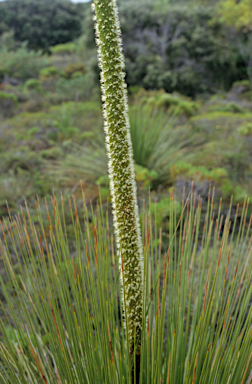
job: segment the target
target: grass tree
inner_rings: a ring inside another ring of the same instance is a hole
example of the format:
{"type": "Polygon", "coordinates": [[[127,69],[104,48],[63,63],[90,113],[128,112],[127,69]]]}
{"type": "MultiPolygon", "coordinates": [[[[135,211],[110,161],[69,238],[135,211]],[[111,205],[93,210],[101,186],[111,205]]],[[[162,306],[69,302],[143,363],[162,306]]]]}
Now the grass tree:
{"type": "Polygon", "coordinates": [[[143,208],[140,232],[133,166],[132,149],[130,139],[119,24],[115,0],[94,0],[104,108],[104,115],[109,161],[109,171],[117,249],[117,257],[114,251],[114,233],[110,227],[109,208],[103,210],[102,201],[95,207],[86,205],[83,191],[83,204],[72,195],[67,206],[62,196],[60,203],[55,196],[43,206],[37,199],[37,214],[22,210],[16,217],[11,214],[0,222],[0,384],[154,384],[251,384],[252,356],[252,257],[251,217],[247,218],[249,203],[245,200],[242,208],[237,207],[235,218],[231,218],[231,208],[224,218],[220,205],[216,208],[210,190],[205,216],[202,217],[202,200],[192,193],[184,197],[182,203],[177,202],[172,192],[167,202],[169,213],[168,249],[163,249],[161,229],[157,228],[157,213],[143,208]]]}
{"type": "MultiPolygon", "coordinates": [[[[133,355],[135,342],[139,337],[143,319],[143,253],[139,222],[132,144],[130,136],[130,131],[126,85],[124,78],[124,59],[122,51],[122,43],[116,0],[94,0],[93,4],[95,12],[96,38],[98,49],[98,59],[101,72],[101,85],[103,105],[104,125],[109,163],[108,167],[109,171],[110,187],[113,207],[114,225],[117,242],[117,249],[120,262],[120,269],[124,306],[125,322],[131,355],[133,355]]],[[[140,344],[137,348],[137,355],[139,368],[140,344]]]]}

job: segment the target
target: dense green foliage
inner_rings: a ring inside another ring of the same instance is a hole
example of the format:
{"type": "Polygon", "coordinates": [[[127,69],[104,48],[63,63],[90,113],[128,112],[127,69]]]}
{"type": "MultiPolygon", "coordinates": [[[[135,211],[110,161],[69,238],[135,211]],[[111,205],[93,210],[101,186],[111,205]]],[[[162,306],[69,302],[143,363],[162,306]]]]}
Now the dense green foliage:
{"type": "MultiPolygon", "coordinates": [[[[136,86],[148,89],[164,89],[168,92],[177,91],[195,98],[198,93],[205,94],[214,93],[218,90],[228,90],[234,81],[239,81],[252,76],[250,47],[251,41],[251,31],[246,27],[237,32],[232,27],[238,19],[234,20],[237,11],[228,12],[232,6],[232,1],[188,0],[190,1],[142,0],[137,2],[132,0],[126,1],[119,1],[123,37],[124,51],[126,59],[126,80],[129,86],[136,86]]],[[[20,42],[27,42],[29,49],[40,49],[60,54],[60,49],[65,49],[65,54],[78,51],[85,56],[89,67],[93,69],[98,84],[98,69],[96,58],[93,23],[89,3],[79,4],[74,4],[67,0],[7,0],[0,3],[0,47],[7,44],[10,49],[15,49],[20,42]],[[77,48],[71,45],[61,48],[60,44],[73,41],[81,35],[77,48]],[[11,30],[14,35],[14,45],[10,38],[11,30]],[[86,20],[80,22],[84,14],[86,20]]],[[[245,26],[248,12],[244,12],[244,0],[237,5],[245,26]]]]}
{"type": "Polygon", "coordinates": [[[0,3],[0,27],[2,31],[14,30],[15,39],[20,42],[27,41],[30,49],[39,49],[48,50],[50,46],[71,41],[81,35],[81,26],[82,14],[80,6],[74,4],[69,0],[6,0],[0,3]]]}
{"type": "MultiPolygon", "coordinates": [[[[13,51],[6,46],[1,47],[0,64],[1,85],[0,102],[1,121],[0,126],[1,141],[0,146],[0,215],[6,214],[6,196],[12,209],[17,211],[26,198],[33,206],[34,196],[38,193],[41,198],[51,193],[52,188],[62,190],[65,195],[74,190],[80,179],[85,181],[87,196],[97,195],[97,184],[101,187],[102,197],[106,200],[109,194],[100,102],[99,86],[92,68],[92,53],[85,48],[85,57],[79,41],[55,46],[52,55],[48,56],[28,50],[25,45],[13,51]]],[[[245,80],[234,84],[230,92],[217,94],[206,100],[200,99],[194,100],[177,93],[172,94],[162,91],[146,91],[137,87],[130,87],[130,114],[134,156],[137,163],[137,183],[142,197],[146,195],[150,186],[158,202],[163,199],[172,185],[177,191],[193,179],[200,194],[206,194],[207,186],[211,182],[226,201],[234,194],[234,202],[241,202],[246,194],[251,195],[252,185],[251,153],[252,93],[249,81],[245,80]],[[222,169],[224,173],[220,177],[217,169],[222,169]]]]}
{"type": "Polygon", "coordinates": [[[221,0],[219,6],[219,14],[222,21],[231,26],[236,26],[234,27],[238,29],[251,30],[252,28],[252,4],[250,0],[242,0],[238,1],[232,0],[221,0]]]}
{"type": "MultiPolygon", "coordinates": [[[[126,81],[131,86],[140,86],[149,89],[164,89],[168,92],[177,91],[194,97],[197,93],[214,93],[217,89],[228,90],[234,81],[246,78],[246,60],[240,53],[238,46],[244,40],[242,35],[233,36],[225,26],[216,21],[212,23],[212,19],[216,14],[216,9],[213,5],[197,4],[189,2],[172,4],[164,8],[155,6],[155,2],[145,0],[137,2],[133,1],[122,2],[120,10],[124,49],[126,60],[126,81]]],[[[86,30],[88,47],[94,46],[94,37],[92,24],[86,20],[86,30]]]]}
{"type": "Polygon", "coordinates": [[[124,318],[114,234],[111,229],[112,217],[97,68],[93,46],[93,31],[87,17],[80,39],[50,47],[51,56],[30,49],[31,45],[17,42],[11,30],[0,35],[0,336],[0,382],[4,384],[84,384],[96,383],[115,384],[138,384],[132,377],[140,360],[136,358],[137,348],[141,349],[140,384],[160,383],[165,384],[247,384],[251,382],[252,366],[251,251],[252,237],[252,92],[249,62],[249,47],[250,31],[239,33],[215,20],[215,1],[205,0],[170,1],[166,0],[144,0],[139,4],[122,0],[120,4],[127,64],[127,79],[130,86],[129,110],[137,189],[140,204],[140,219],[144,249],[144,275],[142,331],[131,349],[123,323],[124,318]],[[129,16],[132,21],[132,29],[128,27],[129,16]]]}
{"type": "Polygon", "coordinates": [[[9,76],[24,80],[31,78],[35,78],[39,76],[39,71],[49,63],[46,57],[41,55],[41,52],[37,52],[28,50],[25,42],[22,46],[15,50],[10,50],[4,46],[0,49],[0,79],[2,80],[5,75],[9,76]]]}

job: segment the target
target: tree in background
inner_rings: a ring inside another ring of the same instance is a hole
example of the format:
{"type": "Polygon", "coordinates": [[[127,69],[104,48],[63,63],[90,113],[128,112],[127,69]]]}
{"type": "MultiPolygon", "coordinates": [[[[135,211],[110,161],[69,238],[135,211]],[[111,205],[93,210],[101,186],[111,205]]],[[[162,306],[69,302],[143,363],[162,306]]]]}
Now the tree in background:
{"type": "Polygon", "coordinates": [[[234,37],[238,33],[242,34],[243,39],[234,39],[237,43],[237,45],[245,63],[247,68],[247,73],[251,83],[252,83],[252,18],[252,0],[222,0],[220,3],[218,8],[219,20],[228,26],[232,28],[233,26],[233,33],[234,37]]]}
{"type": "Polygon", "coordinates": [[[220,2],[219,8],[220,20],[226,24],[234,27],[239,30],[240,29],[247,31],[249,30],[252,31],[252,0],[224,0],[220,2]]]}
{"type": "MultiPolygon", "coordinates": [[[[195,6],[195,2],[191,1],[189,5],[182,1],[177,4],[170,4],[167,8],[157,7],[155,2],[147,0],[129,1],[127,3],[123,0],[120,6],[120,15],[126,66],[126,81],[129,86],[137,86],[149,89],[163,89],[167,92],[177,91],[193,97],[201,93],[213,93],[220,89],[229,90],[233,82],[243,79],[246,74],[246,67],[240,55],[238,48],[230,37],[228,28],[221,23],[209,24],[217,11],[214,6],[199,5],[195,6]]],[[[88,49],[94,46],[94,37],[93,26],[87,19],[85,25],[86,41],[88,49]]],[[[97,67],[93,66],[97,72],[97,67]]]]}
{"type": "Polygon", "coordinates": [[[81,32],[81,22],[83,15],[80,11],[81,7],[77,4],[73,4],[70,0],[7,0],[0,3],[0,33],[12,29],[14,32],[14,36],[17,41],[27,41],[29,49],[40,49],[47,51],[49,47],[58,44],[64,43],[71,41],[80,36],[81,32]]]}

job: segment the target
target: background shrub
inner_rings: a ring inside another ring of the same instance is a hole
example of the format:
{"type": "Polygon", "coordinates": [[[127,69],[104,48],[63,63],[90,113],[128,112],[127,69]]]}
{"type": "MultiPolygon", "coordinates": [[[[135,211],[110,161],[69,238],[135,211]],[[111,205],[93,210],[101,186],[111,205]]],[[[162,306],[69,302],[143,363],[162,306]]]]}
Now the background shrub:
{"type": "MultiPolygon", "coordinates": [[[[126,80],[129,86],[141,86],[147,89],[163,89],[169,93],[175,91],[194,97],[200,93],[213,93],[218,89],[226,90],[230,88],[233,82],[239,80],[247,76],[246,64],[239,50],[239,42],[243,41],[243,36],[238,34],[235,38],[235,45],[233,36],[227,28],[218,22],[211,22],[216,12],[214,6],[191,1],[174,4],[169,2],[168,6],[155,6],[155,1],[139,1],[122,1],[120,8],[120,17],[122,30],[124,50],[126,61],[126,80]]],[[[86,20],[86,43],[88,48],[94,47],[94,37],[92,23],[86,20]]]]}
{"type": "Polygon", "coordinates": [[[42,91],[41,84],[39,80],[37,79],[29,79],[25,82],[24,87],[24,89],[25,91],[30,90],[34,90],[39,92],[42,91]]]}
{"type": "Polygon", "coordinates": [[[13,110],[16,105],[18,101],[18,100],[17,96],[11,93],[0,91],[0,113],[4,118],[12,116],[13,110]]]}
{"type": "Polygon", "coordinates": [[[27,45],[25,42],[21,47],[14,51],[9,50],[5,47],[0,49],[0,78],[7,74],[8,76],[16,77],[20,79],[25,80],[32,78],[37,78],[41,69],[48,65],[48,59],[39,52],[31,51],[27,49],[27,45]]]}
{"type": "Polygon", "coordinates": [[[76,49],[76,45],[72,42],[68,42],[70,43],[61,44],[57,44],[51,47],[50,46],[50,51],[52,54],[59,55],[70,55],[74,53],[75,53],[76,49]]]}
{"type": "Polygon", "coordinates": [[[19,42],[27,41],[29,49],[31,49],[48,51],[51,46],[68,42],[80,36],[81,32],[82,9],[83,8],[69,1],[53,0],[55,1],[46,0],[42,0],[38,2],[33,0],[9,0],[0,4],[0,21],[6,26],[4,28],[13,29],[15,38],[19,42]]]}

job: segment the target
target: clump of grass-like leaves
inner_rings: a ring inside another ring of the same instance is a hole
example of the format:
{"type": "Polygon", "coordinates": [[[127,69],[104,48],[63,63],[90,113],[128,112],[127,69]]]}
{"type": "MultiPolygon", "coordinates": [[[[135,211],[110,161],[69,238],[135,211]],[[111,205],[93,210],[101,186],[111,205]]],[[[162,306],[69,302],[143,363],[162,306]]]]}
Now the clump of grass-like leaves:
{"type": "MultiPolygon", "coordinates": [[[[171,167],[177,162],[188,156],[189,147],[197,144],[196,138],[183,127],[176,126],[176,121],[171,115],[157,109],[135,105],[129,109],[131,139],[132,143],[134,160],[135,163],[157,173],[154,185],[169,184],[171,180],[171,167]]],[[[60,183],[83,180],[92,184],[95,184],[99,178],[107,174],[107,158],[104,141],[104,138],[101,133],[96,133],[95,140],[91,137],[84,146],[75,145],[71,154],[68,154],[66,158],[57,162],[55,166],[50,166],[49,171],[60,183]]]]}
{"type": "Polygon", "coordinates": [[[157,168],[156,163],[158,156],[160,160],[162,154],[166,156],[165,162],[168,164],[173,160],[176,155],[179,159],[179,152],[183,146],[183,137],[178,140],[179,134],[176,130],[174,118],[169,114],[154,108],[150,108],[149,106],[134,105],[129,109],[131,138],[134,152],[134,159],[137,164],[150,169],[157,168]]]}
{"type": "Polygon", "coordinates": [[[173,164],[184,158],[188,152],[188,148],[195,140],[191,133],[189,134],[185,128],[183,127],[176,126],[175,114],[164,112],[156,108],[150,108],[148,105],[144,106],[134,105],[129,109],[130,125],[130,130],[133,149],[134,159],[135,163],[153,171],[157,172],[157,178],[155,182],[156,185],[170,182],[170,170],[173,164]]]}
{"type": "MultiPolygon", "coordinates": [[[[29,218],[29,212],[3,220],[0,252],[8,277],[8,284],[1,283],[5,298],[0,305],[6,316],[0,322],[0,383],[5,384],[37,384],[132,383],[131,373],[136,355],[129,355],[127,333],[123,325],[123,320],[118,261],[114,254],[114,239],[112,230],[109,225],[109,210],[103,211],[100,204],[91,209],[92,220],[83,198],[83,208],[78,208],[75,199],[69,200],[69,206],[57,202],[55,196],[48,210],[48,222],[43,222],[38,201],[38,227],[29,218]],[[64,221],[66,209],[72,214],[72,228],[76,239],[74,252],[69,248],[64,221]]],[[[144,294],[142,331],[134,346],[141,345],[140,383],[188,384],[194,383],[244,384],[248,382],[252,366],[252,332],[251,285],[252,281],[251,244],[251,219],[247,227],[246,221],[247,203],[243,206],[240,224],[232,223],[232,232],[228,215],[223,228],[221,213],[213,214],[213,202],[209,200],[203,231],[201,227],[201,202],[195,203],[192,198],[182,204],[184,208],[180,217],[176,217],[175,200],[171,194],[170,214],[169,247],[163,255],[161,251],[162,234],[155,225],[155,221],[146,208],[142,226],[144,245],[144,294]]]]}

